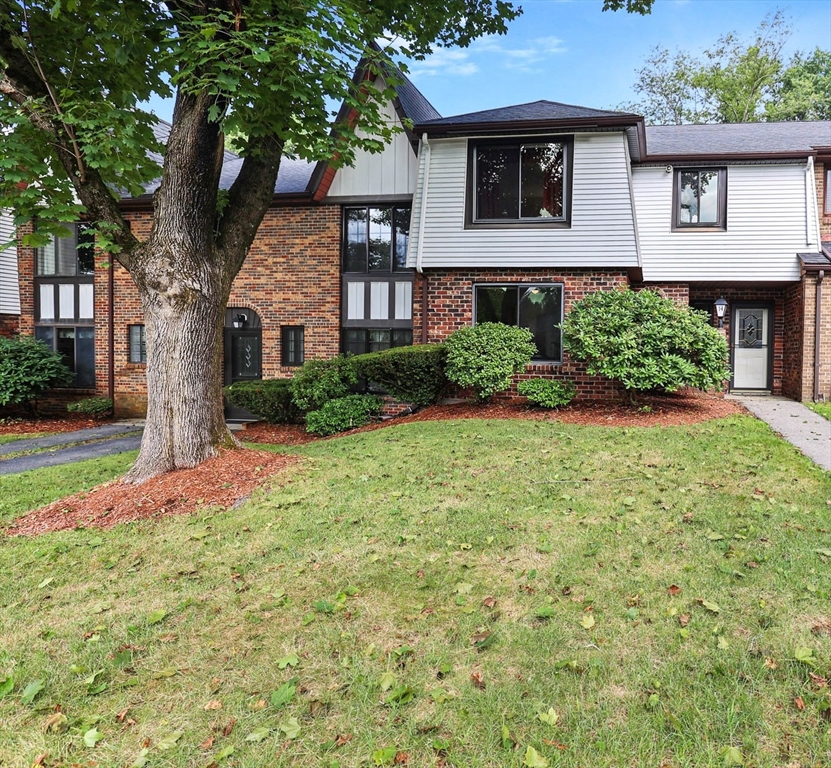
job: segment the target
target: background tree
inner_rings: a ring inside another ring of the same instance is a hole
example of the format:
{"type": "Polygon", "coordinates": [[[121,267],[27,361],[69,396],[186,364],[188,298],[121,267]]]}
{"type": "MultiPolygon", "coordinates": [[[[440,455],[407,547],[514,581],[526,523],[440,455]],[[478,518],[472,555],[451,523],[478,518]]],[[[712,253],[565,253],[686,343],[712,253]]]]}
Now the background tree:
{"type": "MultiPolygon", "coordinates": [[[[332,159],[348,164],[358,148],[377,152],[392,135],[378,109],[393,93],[376,89],[370,76],[390,73],[392,59],[425,57],[433,44],[466,46],[480,34],[502,34],[519,11],[504,0],[165,0],[0,0],[0,197],[0,207],[13,209],[18,224],[37,219],[37,231],[23,243],[33,247],[62,232],[61,225],[84,215],[94,222],[99,244],[128,270],[138,289],[146,325],[148,412],[141,452],[126,480],[136,483],[163,471],[196,465],[222,446],[234,444],[222,417],[221,330],[229,292],[269,204],[285,148],[308,160],[332,159]],[[145,183],[160,178],[153,200],[153,221],[148,239],[138,242],[119,209],[118,190],[140,195],[145,183]],[[138,107],[153,94],[174,95],[173,125],[164,148],[153,134],[154,118],[138,107]],[[225,131],[237,136],[244,159],[234,184],[226,192],[219,189],[225,131]],[[327,103],[343,101],[360,120],[365,137],[355,135],[353,120],[332,127],[327,103]],[[359,60],[369,78],[357,84],[352,79],[359,60]],[[150,153],[164,157],[161,170],[150,153]]],[[[605,0],[603,9],[648,12],[653,0],[605,0]]]]}
{"type": "Polygon", "coordinates": [[[655,47],[638,73],[634,89],[642,96],[639,100],[620,107],[641,114],[652,124],[748,122],[770,120],[822,119],[831,112],[831,53],[818,49],[805,59],[799,52],[786,64],[783,59],[783,49],[792,32],[782,12],[778,11],[763,20],[748,43],[732,33],[719,38],[715,45],[697,57],[686,51],[670,52],[667,48],[655,47]]]}

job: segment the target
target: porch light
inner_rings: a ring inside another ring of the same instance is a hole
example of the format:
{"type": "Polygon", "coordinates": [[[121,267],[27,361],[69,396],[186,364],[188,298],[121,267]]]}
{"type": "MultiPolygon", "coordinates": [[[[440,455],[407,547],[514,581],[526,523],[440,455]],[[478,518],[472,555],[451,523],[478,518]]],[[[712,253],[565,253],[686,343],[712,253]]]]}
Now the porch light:
{"type": "Polygon", "coordinates": [[[723,321],[728,303],[722,296],[714,302],[716,314],[718,321],[718,327],[721,328],[723,327],[723,321]]]}
{"type": "Polygon", "coordinates": [[[244,327],[247,321],[247,317],[244,313],[236,314],[232,322],[234,327],[235,328],[239,329],[244,327]]]}

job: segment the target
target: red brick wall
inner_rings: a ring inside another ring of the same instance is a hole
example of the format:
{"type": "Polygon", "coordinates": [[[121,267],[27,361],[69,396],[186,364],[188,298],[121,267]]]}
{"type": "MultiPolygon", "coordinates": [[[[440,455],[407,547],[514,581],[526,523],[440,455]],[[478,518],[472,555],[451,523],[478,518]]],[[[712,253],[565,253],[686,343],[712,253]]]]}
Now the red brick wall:
{"type": "MultiPolygon", "coordinates": [[[[628,286],[626,271],[563,270],[553,269],[518,269],[442,270],[432,269],[426,272],[429,283],[427,301],[428,342],[440,342],[456,329],[472,324],[473,286],[481,283],[539,282],[564,284],[564,312],[568,313],[573,303],[583,298],[586,294],[599,290],[607,290],[628,286]]],[[[531,364],[517,380],[540,377],[572,380],[577,387],[578,399],[600,399],[620,396],[617,386],[608,380],[587,375],[583,364],[570,361],[566,354],[563,364],[531,364]]],[[[420,280],[416,280],[418,301],[414,305],[414,339],[420,341],[423,319],[420,280]]],[[[511,396],[517,394],[513,388],[504,395],[511,396]]]]}
{"type": "Polygon", "coordinates": [[[16,315],[1,314],[0,317],[0,336],[12,336],[19,332],[19,317],[16,315]]]}
{"type": "Polygon", "coordinates": [[[822,240],[826,241],[831,240],[831,211],[825,212],[825,192],[826,170],[831,168],[831,160],[823,162],[818,161],[815,165],[816,183],[818,199],[818,210],[820,218],[820,228],[822,240]]]}
{"type": "MultiPolygon", "coordinates": [[[[817,274],[806,274],[800,287],[803,288],[804,320],[804,340],[801,351],[800,368],[800,389],[794,397],[807,401],[813,400],[814,378],[814,361],[816,306],[816,292],[817,274]]],[[[821,310],[821,328],[819,382],[819,396],[826,401],[831,401],[831,274],[826,273],[821,286],[822,305],[821,310]]]]}
{"type": "Polygon", "coordinates": [[[689,305],[690,297],[690,289],[688,284],[682,283],[679,284],[647,283],[632,286],[636,290],[648,289],[656,292],[665,298],[670,299],[679,305],[684,306],[689,305]]]}
{"type": "Polygon", "coordinates": [[[798,400],[803,400],[803,356],[806,342],[805,333],[805,284],[803,282],[788,286],[785,290],[783,334],[783,368],[782,395],[798,400]]]}

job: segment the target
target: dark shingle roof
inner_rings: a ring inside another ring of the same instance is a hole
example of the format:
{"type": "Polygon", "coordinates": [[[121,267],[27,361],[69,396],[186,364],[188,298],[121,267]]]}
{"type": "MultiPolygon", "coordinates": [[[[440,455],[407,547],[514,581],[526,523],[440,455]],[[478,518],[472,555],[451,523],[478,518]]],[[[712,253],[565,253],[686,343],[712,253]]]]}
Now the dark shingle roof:
{"type": "Polygon", "coordinates": [[[831,121],[784,122],[646,126],[646,141],[648,156],[740,155],[754,153],[811,153],[813,147],[831,147],[831,121]]]}
{"type": "Polygon", "coordinates": [[[407,77],[398,70],[397,75],[402,80],[397,89],[399,103],[406,117],[410,118],[415,123],[420,123],[440,119],[441,115],[407,77]]]}
{"type": "MultiPolygon", "coordinates": [[[[801,263],[805,266],[818,266],[831,267],[831,259],[824,253],[798,253],[797,255],[801,263]]],[[[828,252],[831,243],[823,243],[823,251],[828,252]]]]}
{"type": "Polygon", "coordinates": [[[439,126],[472,126],[499,123],[534,121],[548,121],[552,122],[601,118],[629,117],[629,114],[607,110],[601,110],[544,100],[540,100],[535,102],[476,112],[425,121],[422,125],[426,127],[439,126]]]}

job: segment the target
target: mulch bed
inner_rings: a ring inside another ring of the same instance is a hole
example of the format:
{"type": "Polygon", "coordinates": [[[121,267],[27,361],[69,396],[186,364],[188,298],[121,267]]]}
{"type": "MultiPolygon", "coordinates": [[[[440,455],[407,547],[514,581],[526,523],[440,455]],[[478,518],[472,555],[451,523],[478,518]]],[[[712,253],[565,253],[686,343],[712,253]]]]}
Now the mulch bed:
{"type": "MultiPolygon", "coordinates": [[[[81,527],[108,528],[120,523],[187,513],[210,507],[228,508],[245,498],[268,478],[298,461],[297,457],[252,450],[229,450],[192,469],[174,472],[154,478],[137,487],[115,481],[53,503],[14,521],[7,530],[8,535],[35,535],[46,532],[81,527]]],[[[691,391],[667,395],[641,396],[638,407],[605,401],[581,403],[556,411],[530,407],[525,400],[504,400],[485,405],[464,402],[432,406],[411,415],[373,424],[336,436],[374,430],[403,423],[456,419],[519,419],[557,421],[570,424],[628,427],[681,426],[746,412],[737,402],[715,395],[691,391]]],[[[281,425],[249,424],[239,437],[247,442],[293,446],[323,439],[307,433],[301,424],[281,425]]],[[[30,422],[40,427],[30,431],[53,431],[43,426],[52,422],[30,422]]]]}
{"type": "Polygon", "coordinates": [[[112,423],[112,419],[97,419],[79,414],[75,415],[67,415],[66,417],[56,418],[31,419],[19,418],[0,418],[0,434],[60,433],[98,427],[107,424],[112,423]]]}
{"type": "Polygon", "coordinates": [[[73,495],[31,512],[13,522],[7,530],[7,534],[31,536],[47,532],[84,527],[109,528],[120,523],[187,513],[212,507],[229,508],[248,496],[274,474],[297,462],[299,458],[269,452],[239,449],[225,451],[194,468],[172,472],[153,478],[138,486],[126,485],[117,480],[100,486],[88,492],[73,495]]]}

